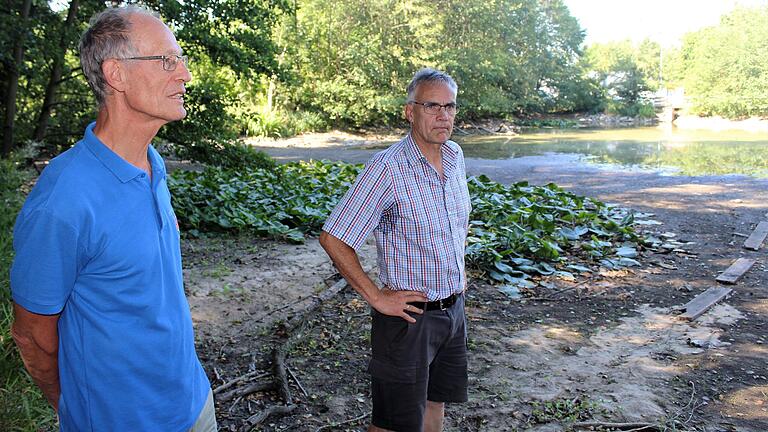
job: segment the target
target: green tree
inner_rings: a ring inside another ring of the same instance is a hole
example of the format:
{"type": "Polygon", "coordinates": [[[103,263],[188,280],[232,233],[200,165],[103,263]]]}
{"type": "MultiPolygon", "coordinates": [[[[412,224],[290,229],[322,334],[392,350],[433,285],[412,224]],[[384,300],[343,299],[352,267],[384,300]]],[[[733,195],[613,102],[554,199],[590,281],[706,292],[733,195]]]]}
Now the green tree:
{"type": "Polygon", "coordinates": [[[11,57],[3,57],[3,67],[5,85],[3,95],[5,101],[2,146],[2,156],[8,155],[11,151],[14,139],[17,95],[26,41],[28,32],[27,27],[31,8],[32,0],[24,0],[19,11],[13,11],[5,20],[3,27],[9,29],[14,28],[16,32],[9,32],[9,37],[3,38],[4,45],[11,48],[11,57]],[[16,25],[11,25],[11,16],[16,15],[14,12],[18,13],[16,25]]]}
{"type": "Polygon", "coordinates": [[[286,53],[286,68],[292,73],[282,89],[286,107],[322,113],[332,124],[358,126],[373,124],[390,124],[399,118],[405,86],[416,68],[429,66],[445,70],[453,75],[459,83],[463,117],[496,116],[531,111],[570,110],[584,105],[575,101],[590,92],[580,89],[582,72],[579,61],[583,32],[561,0],[507,0],[430,2],[421,0],[345,0],[341,2],[325,0],[305,0],[299,3],[296,16],[283,21],[280,43],[286,53]]]}
{"type": "Polygon", "coordinates": [[[683,76],[679,77],[685,86],[686,94],[693,101],[692,111],[702,115],[720,115],[732,118],[768,115],[768,6],[757,8],[739,8],[722,18],[719,25],[703,29],[686,35],[681,50],[678,69],[683,76]]]}
{"type": "Polygon", "coordinates": [[[637,115],[640,107],[643,103],[641,94],[649,89],[648,80],[654,66],[653,61],[648,59],[648,54],[653,52],[654,45],[650,42],[645,42],[637,46],[628,40],[624,41],[590,45],[586,51],[586,59],[588,75],[599,81],[605,92],[608,111],[615,112],[625,115],[637,115]]]}

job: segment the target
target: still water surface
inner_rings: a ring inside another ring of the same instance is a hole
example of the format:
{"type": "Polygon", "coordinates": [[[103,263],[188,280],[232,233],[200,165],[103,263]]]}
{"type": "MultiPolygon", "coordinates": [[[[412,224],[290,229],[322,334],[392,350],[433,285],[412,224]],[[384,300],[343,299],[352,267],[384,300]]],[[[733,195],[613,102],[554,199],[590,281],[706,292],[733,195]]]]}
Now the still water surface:
{"type": "Polygon", "coordinates": [[[743,174],[764,178],[768,177],[768,134],[742,131],[723,131],[681,130],[666,128],[647,127],[643,128],[588,130],[551,130],[524,133],[513,137],[496,137],[482,136],[462,137],[455,134],[453,138],[462,145],[466,157],[481,159],[503,159],[560,154],[578,155],[584,163],[599,164],[611,169],[646,169],[671,174],[694,176],[709,175],[743,174]]]}

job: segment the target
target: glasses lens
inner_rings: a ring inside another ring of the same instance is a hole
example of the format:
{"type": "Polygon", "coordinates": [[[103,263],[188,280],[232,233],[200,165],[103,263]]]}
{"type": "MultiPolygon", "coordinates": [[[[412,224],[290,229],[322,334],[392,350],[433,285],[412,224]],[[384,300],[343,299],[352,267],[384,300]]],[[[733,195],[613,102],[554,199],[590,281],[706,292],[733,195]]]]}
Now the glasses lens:
{"type": "Polygon", "coordinates": [[[175,56],[166,56],[164,57],[163,58],[163,68],[168,71],[172,71],[175,70],[177,62],[177,57],[175,56]]]}
{"type": "Polygon", "coordinates": [[[455,115],[457,106],[453,104],[442,105],[434,103],[427,103],[423,104],[425,112],[429,114],[434,115],[440,113],[442,107],[447,115],[455,115]]]}
{"type": "Polygon", "coordinates": [[[163,66],[165,70],[170,71],[174,71],[178,65],[179,62],[184,63],[186,66],[188,63],[188,56],[182,56],[172,55],[170,56],[165,56],[163,59],[163,66]]]}

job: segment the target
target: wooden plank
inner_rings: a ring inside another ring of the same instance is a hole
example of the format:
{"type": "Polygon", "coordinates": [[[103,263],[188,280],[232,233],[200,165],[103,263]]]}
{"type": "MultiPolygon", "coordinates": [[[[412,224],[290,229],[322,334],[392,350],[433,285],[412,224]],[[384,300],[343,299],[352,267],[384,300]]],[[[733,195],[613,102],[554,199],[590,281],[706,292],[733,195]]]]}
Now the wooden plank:
{"type": "Polygon", "coordinates": [[[744,248],[754,250],[758,250],[762,244],[768,234],[768,222],[762,220],[751,234],[745,241],[743,245],[744,248]]]}
{"type": "Polygon", "coordinates": [[[716,279],[719,282],[729,284],[735,284],[737,280],[753,266],[756,261],[753,259],[742,258],[738,258],[726,271],[719,275],[716,279]]]}
{"type": "Polygon", "coordinates": [[[691,321],[697,318],[709,309],[716,303],[732,292],[733,289],[721,287],[713,287],[700,294],[682,307],[683,312],[679,317],[684,320],[691,321]]]}

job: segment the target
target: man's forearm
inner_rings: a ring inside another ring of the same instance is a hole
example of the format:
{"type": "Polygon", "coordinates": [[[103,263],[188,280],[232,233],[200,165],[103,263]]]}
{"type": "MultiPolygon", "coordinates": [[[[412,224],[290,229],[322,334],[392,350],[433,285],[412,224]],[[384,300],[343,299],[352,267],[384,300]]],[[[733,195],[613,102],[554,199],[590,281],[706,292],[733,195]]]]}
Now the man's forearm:
{"type": "Polygon", "coordinates": [[[379,292],[379,288],[364,271],[357,255],[353,249],[336,238],[322,231],[320,238],[321,244],[335,265],[341,276],[345,278],[352,288],[360,294],[369,304],[373,304],[375,298],[379,292]]]}
{"type": "Polygon", "coordinates": [[[356,252],[342,241],[323,231],[320,237],[321,244],[331,258],[340,273],[347,281],[374,309],[386,315],[402,317],[406,321],[413,323],[415,319],[407,314],[405,311],[420,314],[424,312],[420,309],[407,303],[409,302],[425,302],[428,298],[422,293],[408,290],[400,291],[380,290],[377,286],[363,270],[356,252]]]}
{"type": "Polygon", "coordinates": [[[58,358],[57,354],[50,354],[46,352],[32,342],[13,336],[19,349],[25,367],[35,383],[41,390],[43,394],[50,404],[57,410],[60,391],[59,377],[58,372],[58,358]]]}
{"type": "Polygon", "coordinates": [[[35,383],[41,390],[44,396],[55,410],[58,410],[58,401],[60,393],[60,388],[58,364],[58,335],[57,328],[58,316],[47,316],[34,314],[15,304],[14,309],[15,320],[11,328],[11,334],[19,349],[21,357],[26,368],[35,383]]]}

